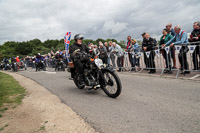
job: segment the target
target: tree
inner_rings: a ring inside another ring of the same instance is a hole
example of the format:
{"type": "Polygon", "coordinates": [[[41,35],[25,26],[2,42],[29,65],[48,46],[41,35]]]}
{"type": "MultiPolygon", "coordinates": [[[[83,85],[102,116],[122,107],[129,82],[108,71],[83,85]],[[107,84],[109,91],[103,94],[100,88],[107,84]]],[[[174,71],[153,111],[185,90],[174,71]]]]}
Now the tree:
{"type": "Polygon", "coordinates": [[[95,44],[97,42],[90,39],[84,39],[83,42],[85,45],[89,45],[87,44],[91,43],[95,44]]]}
{"type": "Polygon", "coordinates": [[[38,53],[42,54],[46,54],[50,52],[50,49],[48,48],[43,47],[45,46],[38,46],[37,48],[33,50],[31,55],[37,55],[38,53]]]}
{"type": "Polygon", "coordinates": [[[15,48],[15,50],[16,50],[18,54],[23,55],[27,55],[31,54],[34,47],[33,45],[29,45],[32,43],[24,42],[20,42],[22,43],[18,43],[15,48]]]}
{"type": "Polygon", "coordinates": [[[126,48],[126,42],[123,40],[122,39],[119,43],[122,48],[126,48]]]}
{"type": "Polygon", "coordinates": [[[1,51],[0,54],[0,61],[3,60],[3,56],[4,57],[1,51]]]}
{"type": "Polygon", "coordinates": [[[105,41],[106,40],[99,38],[96,40],[96,45],[99,45],[99,41],[101,41],[103,44],[105,41]]]}

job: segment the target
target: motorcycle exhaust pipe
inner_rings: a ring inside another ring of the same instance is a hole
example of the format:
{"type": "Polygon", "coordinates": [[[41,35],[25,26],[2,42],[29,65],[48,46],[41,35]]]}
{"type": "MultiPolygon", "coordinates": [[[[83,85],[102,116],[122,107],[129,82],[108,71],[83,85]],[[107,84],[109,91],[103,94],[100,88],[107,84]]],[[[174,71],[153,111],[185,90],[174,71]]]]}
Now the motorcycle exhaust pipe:
{"type": "Polygon", "coordinates": [[[89,85],[87,86],[91,86],[91,83],[88,77],[86,77],[86,83],[89,85]]]}

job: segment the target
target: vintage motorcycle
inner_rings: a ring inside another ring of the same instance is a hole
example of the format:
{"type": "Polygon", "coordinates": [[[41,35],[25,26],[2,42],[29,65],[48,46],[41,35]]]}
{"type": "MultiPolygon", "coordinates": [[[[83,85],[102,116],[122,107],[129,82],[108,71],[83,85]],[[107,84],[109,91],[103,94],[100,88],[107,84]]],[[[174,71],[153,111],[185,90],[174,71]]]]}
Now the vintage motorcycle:
{"type": "Polygon", "coordinates": [[[55,60],[56,62],[55,71],[61,71],[59,70],[65,71],[65,62],[64,64],[63,59],[57,59],[55,60]]]}
{"type": "Polygon", "coordinates": [[[110,97],[115,98],[119,96],[121,92],[122,88],[121,82],[118,76],[115,72],[112,67],[108,67],[105,63],[104,65],[102,60],[98,58],[98,55],[95,55],[94,52],[90,51],[90,54],[85,53],[81,53],[79,49],[75,51],[74,51],[73,55],[74,54],[76,58],[79,58],[84,56],[87,57],[84,64],[84,77],[83,79],[85,83],[85,85],[80,84],[79,75],[75,67],[74,66],[73,62],[69,62],[68,65],[68,72],[71,72],[72,77],[77,88],[82,89],[84,89],[86,85],[87,87],[88,85],[89,89],[101,89],[110,97]]]}
{"type": "Polygon", "coordinates": [[[15,72],[19,71],[18,70],[17,62],[15,61],[16,62],[12,62],[12,70],[15,72]]]}
{"type": "Polygon", "coordinates": [[[44,62],[44,60],[40,60],[39,62],[35,64],[36,66],[36,72],[41,70],[41,69],[45,71],[46,71],[46,66],[44,62]]]}

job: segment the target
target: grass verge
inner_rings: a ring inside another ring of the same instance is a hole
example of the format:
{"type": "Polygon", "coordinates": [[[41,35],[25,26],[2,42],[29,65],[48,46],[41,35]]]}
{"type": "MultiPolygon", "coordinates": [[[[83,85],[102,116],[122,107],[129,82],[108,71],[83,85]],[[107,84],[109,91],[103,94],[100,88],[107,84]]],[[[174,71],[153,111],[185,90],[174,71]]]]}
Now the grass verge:
{"type": "Polygon", "coordinates": [[[7,74],[5,74],[1,72],[0,73],[0,115],[2,118],[2,113],[7,110],[11,107],[15,107],[16,105],[20,104],[26,93],[25,89],[19,85],[19,83],[11,76],[7,74]]]}

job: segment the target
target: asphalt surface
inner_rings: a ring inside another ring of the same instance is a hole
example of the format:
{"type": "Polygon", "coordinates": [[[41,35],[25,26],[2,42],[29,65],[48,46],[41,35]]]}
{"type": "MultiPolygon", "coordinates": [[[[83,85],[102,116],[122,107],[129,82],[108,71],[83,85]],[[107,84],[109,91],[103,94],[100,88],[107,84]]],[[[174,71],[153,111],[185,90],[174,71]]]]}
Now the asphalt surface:
{"type": "Polygon", "coordinates": [[[121,80],[123,89],[121,94],[118,98],[114,99],[107,97],[105,93],[101,90],[81,90],[77,89],[72,80],[69,80],[70,74],[67,72],[54,72],[54,69],[49,69],[45,72],[35,72],[35,70],[29,69],[26,71],[20,71],[19,73],[34,80],[45,87],[54,94],[58,96],[62,101],[70,107],[87,122],[96,129],[96,131],[104,133],[200,133],[200,82],[189,80],[174,79],[157,77],[136,75],[127,72],[118,74],[121,80]]]}

